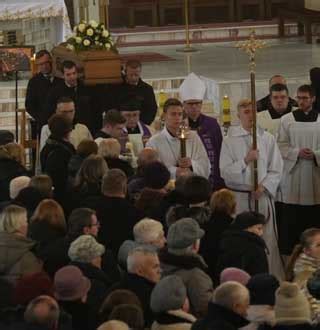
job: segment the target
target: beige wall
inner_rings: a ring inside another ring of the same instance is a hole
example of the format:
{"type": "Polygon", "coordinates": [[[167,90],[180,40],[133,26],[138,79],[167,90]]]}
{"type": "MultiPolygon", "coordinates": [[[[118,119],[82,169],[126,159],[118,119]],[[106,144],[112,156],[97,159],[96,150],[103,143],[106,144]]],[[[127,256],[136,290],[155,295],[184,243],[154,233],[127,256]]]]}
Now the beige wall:
{"type": "Polygon", "coordinates": [[[305,0],[305,8],[313,10],[319,10],[320,12],[320,0],[305,0]]]}

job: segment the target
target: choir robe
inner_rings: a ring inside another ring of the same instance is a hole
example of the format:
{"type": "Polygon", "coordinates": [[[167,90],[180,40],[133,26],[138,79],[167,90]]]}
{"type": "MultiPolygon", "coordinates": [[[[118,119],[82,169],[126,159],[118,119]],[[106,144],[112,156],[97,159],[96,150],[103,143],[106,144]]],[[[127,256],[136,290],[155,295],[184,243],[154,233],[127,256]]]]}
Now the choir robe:
{"type": "MultiPolygon", "coordinates": [[[[265,191],[259,201],[259,212],[265,215],[267,220],[264,230],[263,236],[269,251],[268,257],[270,272],[280,279],[283,279],[283,266],[280,257],[277,239],[277,231],[274,206],[274,200],[282,174],[283,164],[282,158],[274,137],[269,133],[258,127],[257,132],[257,144],[259,152],[258,167],[258,182],[265,187],[265,191]]],[[[248,152],[252,146],[252,138],[251,134],[240,126],[235,127],[230,127],[227,137],[223,139],[220,157],[220,169],[222,178],[224,179],[227,187],[235,192],[237,203],[236,214],[240,213],[244,211],[254,210],[254,200],[251,194],[253,187],[253,162],[247,165],[244,160],[248,152]]]]}
{"type": "MultiPolygon", "coordinates": [[[[150,147],[157,151],[159,156],[159,160],[163,162],[168,168],[171,174],[171,179],[176,179],[176,171],[178,163],[180,156],[180,142],[179,138],[175,137],[170,134],[165,127],[161,132],[151,137],[147,144],[147,147],[150,147]]],[[[210,172],[210,164],[205,148],[196,132],[190,131],[186,140],[186,152],[187,156],[191,159],[192,166],[192,170],[194,174],[209,178],[210,172]]]]}
{"type": "Polygon", "coordinates": [[[278,140],[278,144],[284,161],[284,171],[280,186],[280,191],[281,201],[288,204],[311,205],[320,204],[320,118],[316,111],[311,112],[315,114],[312,122],[311,114],[309,114],[310,122],[306,115],[299,109],[294,112],[286,115],[281,118],[278,140]],[[298,158],[299,150],[303,148],[309,148],[313,151],[315,155],[314,159],[310,160],[298,158]],[[300,116],[305,116],[306,121],[300,116]]]}
{"type": "Polygon", "coordinates": [[[281,242],[281,250],[283,254],[290,255],[294,247],[298,242],[302,232],[308,228],[315,227],[319,227],[319,222],[318,218],[320,209],[320,118],[317,111],[313,110],[306,114],[302,110],[298,110],[286,115],[281,118],[278,139],[278,143],[284,162],[284,173],[281,181],[278,200],[283,202],[279,231],[281,242]],[[300,148],[309,148],[313,150],[314,154],[314,158],[310,160],[303,159],[298,156],[300,148]]]}
{"type": "Polygon", "coordinates": [[[224,182],[220,175],[219,162],[221,148],[222,138],[222,134],[221,129],[216,119],[205,115],[201,114],[198,119],[194,121],[189,118],[189,125],[192,130],[196,130],[207,152],[211,167],[210,180],[212,186],[214,191],[218,190],[224,187],[224,182]]]}

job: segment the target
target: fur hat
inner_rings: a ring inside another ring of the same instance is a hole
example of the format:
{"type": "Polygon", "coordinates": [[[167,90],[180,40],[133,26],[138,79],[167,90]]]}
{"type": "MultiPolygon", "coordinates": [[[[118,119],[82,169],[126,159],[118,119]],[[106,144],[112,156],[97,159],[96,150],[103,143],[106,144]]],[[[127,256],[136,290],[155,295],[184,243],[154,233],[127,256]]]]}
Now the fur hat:
{"type": "Polygon", "coordinates": [[[266,222],[265,216],[262,214],[257,212],[251,211],[246,211],[237,215],[234,221],[232,222],[231,227],[232,229],[245,230],[250,227],[261,224],[264,225],[266,222]]]}
{"type": "Polygon", "coordinates": [[[93,236],[89,235],[81,235],[81,236],[71,243],[68,253],[69,256],[72,261],[75,261],[88,263],[92,261],[94,259],[101,256],[105,253],[105,247],[101,244],[99,244],[93,236]]]}
{"type": "Polygon", "coordinates": [[[203,237],[205,232],[201,229],[199,225],[194,219],[190,218],[184,218],[179,220],[170,226],[167,237],[167,243],[168,249],[183,249],[189,247],[199,239],[203,237]]]}
{"type": "Polygon", "coordinates": [[[311,312],[309,302],[305,296],[299,288],[297,284],[288,282],[283,282],[277,290],[276,293],[276,300],[274,309],[275,313],[276,323],[279,324],[290,325],[306,323],[311,323],[311,312]]]}
{"type": "Polygon", "coordinates": [[[173,275],[165,277],[158,282],[152,291],[150,303],[152,311],[155,313],[160,313],[165,312],[170,310],[174,310],[181,309],[186,300],[187,296],[186,288],[182,280],[179,276],[173,275]]]}
{"type": "Polygon", "coordinates": [[[247,287],[250,293],[250,305],[266,305],[275,306],[275,293],[278,288],[280,284],[276,277],[270,274],[257,274],[250,278],[247,284],[247,287]]]}
{"type": "Polygon", "coordinates": [[[232,267],[228,267],[230,268],[226,268],[221,272],[220,277],[220,284],[222,284],[228,281],[234,281],[239,283],[245,286],[248,282],[250,279],[250,275],[246,272],[238,268],[232,267]]]}

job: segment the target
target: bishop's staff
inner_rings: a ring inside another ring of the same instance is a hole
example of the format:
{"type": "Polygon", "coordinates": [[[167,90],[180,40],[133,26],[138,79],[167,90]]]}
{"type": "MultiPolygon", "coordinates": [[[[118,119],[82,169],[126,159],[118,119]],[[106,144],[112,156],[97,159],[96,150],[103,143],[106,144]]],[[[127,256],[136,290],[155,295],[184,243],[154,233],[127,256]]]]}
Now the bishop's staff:
{"type": "MultiPolygon", "coordinates": [[[[245,51],[249,55],[250,65],[249,63],[250,73],[251,95],[251,99],[253,110],[253,117],[252,138],[252,149],[255,150],[257,149],[257,129],[256,108],[256,104],[255,71],[256,66],[255,57],[257,50],[261,49],[265,47],[265,42],[257,39],[254,30],[250,35],[250,39],[244,42],[239,42],[236,47],[245,51]]],[[[253,165],[253,183],[254,191],[258,190],[258,167],[257,160],[254,160],[253,165]]],[[[258,211],[259,207],[258,201],[259,200],[255,199],[255,211],[258,211]]]]}

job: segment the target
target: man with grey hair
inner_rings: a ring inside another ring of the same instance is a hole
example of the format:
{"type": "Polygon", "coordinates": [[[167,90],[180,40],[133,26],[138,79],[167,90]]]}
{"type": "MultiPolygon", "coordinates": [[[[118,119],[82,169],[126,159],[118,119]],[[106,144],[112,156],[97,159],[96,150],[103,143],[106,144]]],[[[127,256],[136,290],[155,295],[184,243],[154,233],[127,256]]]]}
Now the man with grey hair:
{"type": "Polygon", "coordinates": [[[32,300],[28,305],[25,311],[24,316],[25,323],[28,325],[28,329],[32,327],[32,329],[40,328],[44,330],[54,330],[58,329],[58,323],[60,314],[60,310],[58,304],[52,297],[43,295],[32,300]]]}
{"type": "Polygon", "coordinates": [[[167,248],[163,249],[159,252],[159,256],[163,270],[164,276],[175,274],[181,278],[185,284],[190,302],[190,312],[197,317],[203,317],[207,312],[208,303],[212,297],[213,289],[212,281],[206,273],[208,267],[201,256],[198,253],[200,246],[200,240],[203,236],[204,232],[195,220],[190,218],[183,218],[170,226],[167,237],[167,248]]]}
{"type": "Polygon", "coordinates": [[[213,298],[208,307],[208,312],[206,317],[195,322],[191,329],[194,330],[219,330],[224,329],[235,330],[248,325],[249,321],[245,318],[247,314],[247,310],[249,306],[250,298],[248,289],[240,283],[232,281],[224,283],[217,287],[214,293],[213,298]]]}
{"type": "Polygon", "coordinates": [[[120,282],[112,288],[115,289],[122,289],[129,290],[136,294],[141,303],[144,314],[145,322],[145,327],[151,327],[154,317],[150,307],[150,299],[152,291],[156,283],[160,281],[161,273],[160,264],[158,256],[156,252],[146,247],[138,247],[129,252],[127,260],[127,270],[128,272],[120,282]]]}

